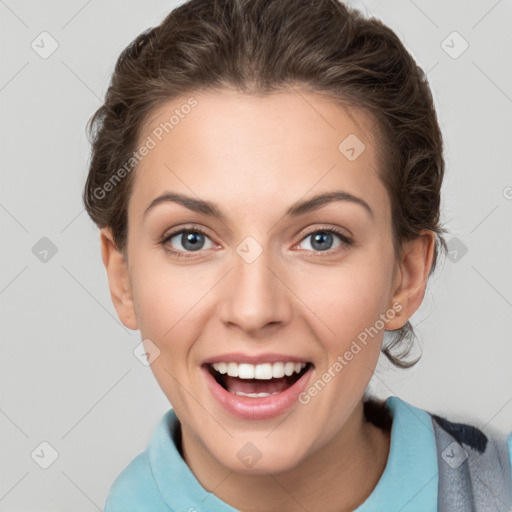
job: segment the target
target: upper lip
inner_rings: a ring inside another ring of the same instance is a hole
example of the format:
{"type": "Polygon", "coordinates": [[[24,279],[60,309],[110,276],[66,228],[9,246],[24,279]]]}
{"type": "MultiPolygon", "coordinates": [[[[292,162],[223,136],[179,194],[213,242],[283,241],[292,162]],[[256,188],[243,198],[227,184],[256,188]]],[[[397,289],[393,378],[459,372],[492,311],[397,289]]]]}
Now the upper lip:
{"type": "Polygon", "coordinates": [[[311,360],[291,355],[274,353],[256,354],[253,355],[241,353],[228,353],[209,358],[201,363],[205,365],[221,362],[247,363],[255,365],[264,363],[287,362],[307,363],[311,360]]]}

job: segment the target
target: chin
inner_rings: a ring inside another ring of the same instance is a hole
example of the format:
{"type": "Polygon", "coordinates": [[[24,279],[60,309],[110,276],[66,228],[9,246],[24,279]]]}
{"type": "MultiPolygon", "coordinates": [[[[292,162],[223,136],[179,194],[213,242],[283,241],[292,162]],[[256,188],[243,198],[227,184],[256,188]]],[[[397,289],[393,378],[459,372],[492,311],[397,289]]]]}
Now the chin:
{"type": "Polygon", "coordinates": [[[227,449],[218,454],[212,453],[223,466],[236,473],[248,475],[266,475],[270,473],[275,474],[292,470],[298,466],[301,462],[302,458],[291,444],[280,451],[268,441],[259,443],[248,441],[241,444],[239,448],[234,448],[234,457],[226,458],[227,449]]]}

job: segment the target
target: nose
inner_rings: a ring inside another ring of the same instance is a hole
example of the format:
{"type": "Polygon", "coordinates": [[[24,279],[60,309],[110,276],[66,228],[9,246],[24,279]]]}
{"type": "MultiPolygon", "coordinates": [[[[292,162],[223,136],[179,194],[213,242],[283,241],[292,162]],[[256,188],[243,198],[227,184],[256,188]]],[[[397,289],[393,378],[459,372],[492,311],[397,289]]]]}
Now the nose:
{"type": "Polygon", "coordinates": [[[233,328],[234,326],[254,337],[262,336],[270,330],[287,323],[291,315],[290,292],[285,284],[286,280],[280,267],[273,262],[269,251],[264,251],[252,261],[242,252],[233,254],[233,267],[223,285],[222,294],[222,299],[219,309],[219,316],[223,323],[233,328]]]}

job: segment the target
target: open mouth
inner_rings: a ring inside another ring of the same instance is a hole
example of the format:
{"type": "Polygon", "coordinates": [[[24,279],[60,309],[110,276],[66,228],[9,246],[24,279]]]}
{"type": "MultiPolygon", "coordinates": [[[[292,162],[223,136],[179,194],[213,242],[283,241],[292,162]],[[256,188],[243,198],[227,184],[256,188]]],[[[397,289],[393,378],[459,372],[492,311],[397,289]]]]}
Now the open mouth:
{"type": "Polygon", "coordinates": [[[220,362],[206,365],[209,372],[220,386],[225,390],[236,395],[255,398],[279,394],[293,386],[300,379],[313,367],[312,363],[298,363],[288,362],[266,363],[258,365],[247,364],[227,363],[220,362]]]}

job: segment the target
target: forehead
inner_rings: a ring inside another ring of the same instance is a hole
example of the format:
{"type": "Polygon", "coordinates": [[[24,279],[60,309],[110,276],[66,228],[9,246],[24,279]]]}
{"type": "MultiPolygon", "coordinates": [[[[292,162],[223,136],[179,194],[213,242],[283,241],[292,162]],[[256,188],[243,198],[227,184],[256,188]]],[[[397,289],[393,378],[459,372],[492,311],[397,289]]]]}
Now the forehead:
{"type": "Polygon", "coordinates": [[[153,111],[141,132],[139,146],[147,142],[152,147],[137,166],[132,199],[141,207],[165,190],[173,190],[210,199],[221,196],[256,206],[270,201],[273,205],[285,201],[291,203],[305,196],[340,188],[351,194],[362,196],[378,210],[378,203],[386,200],[385,192],[378,176],[380,172],[379,151],[375,139],[374,120],[361,110],[340,106],[330,98],[295,88],[262,96],[242,93],[229,89],[224,89],[187,95],[164,104],[153,111]]]}

